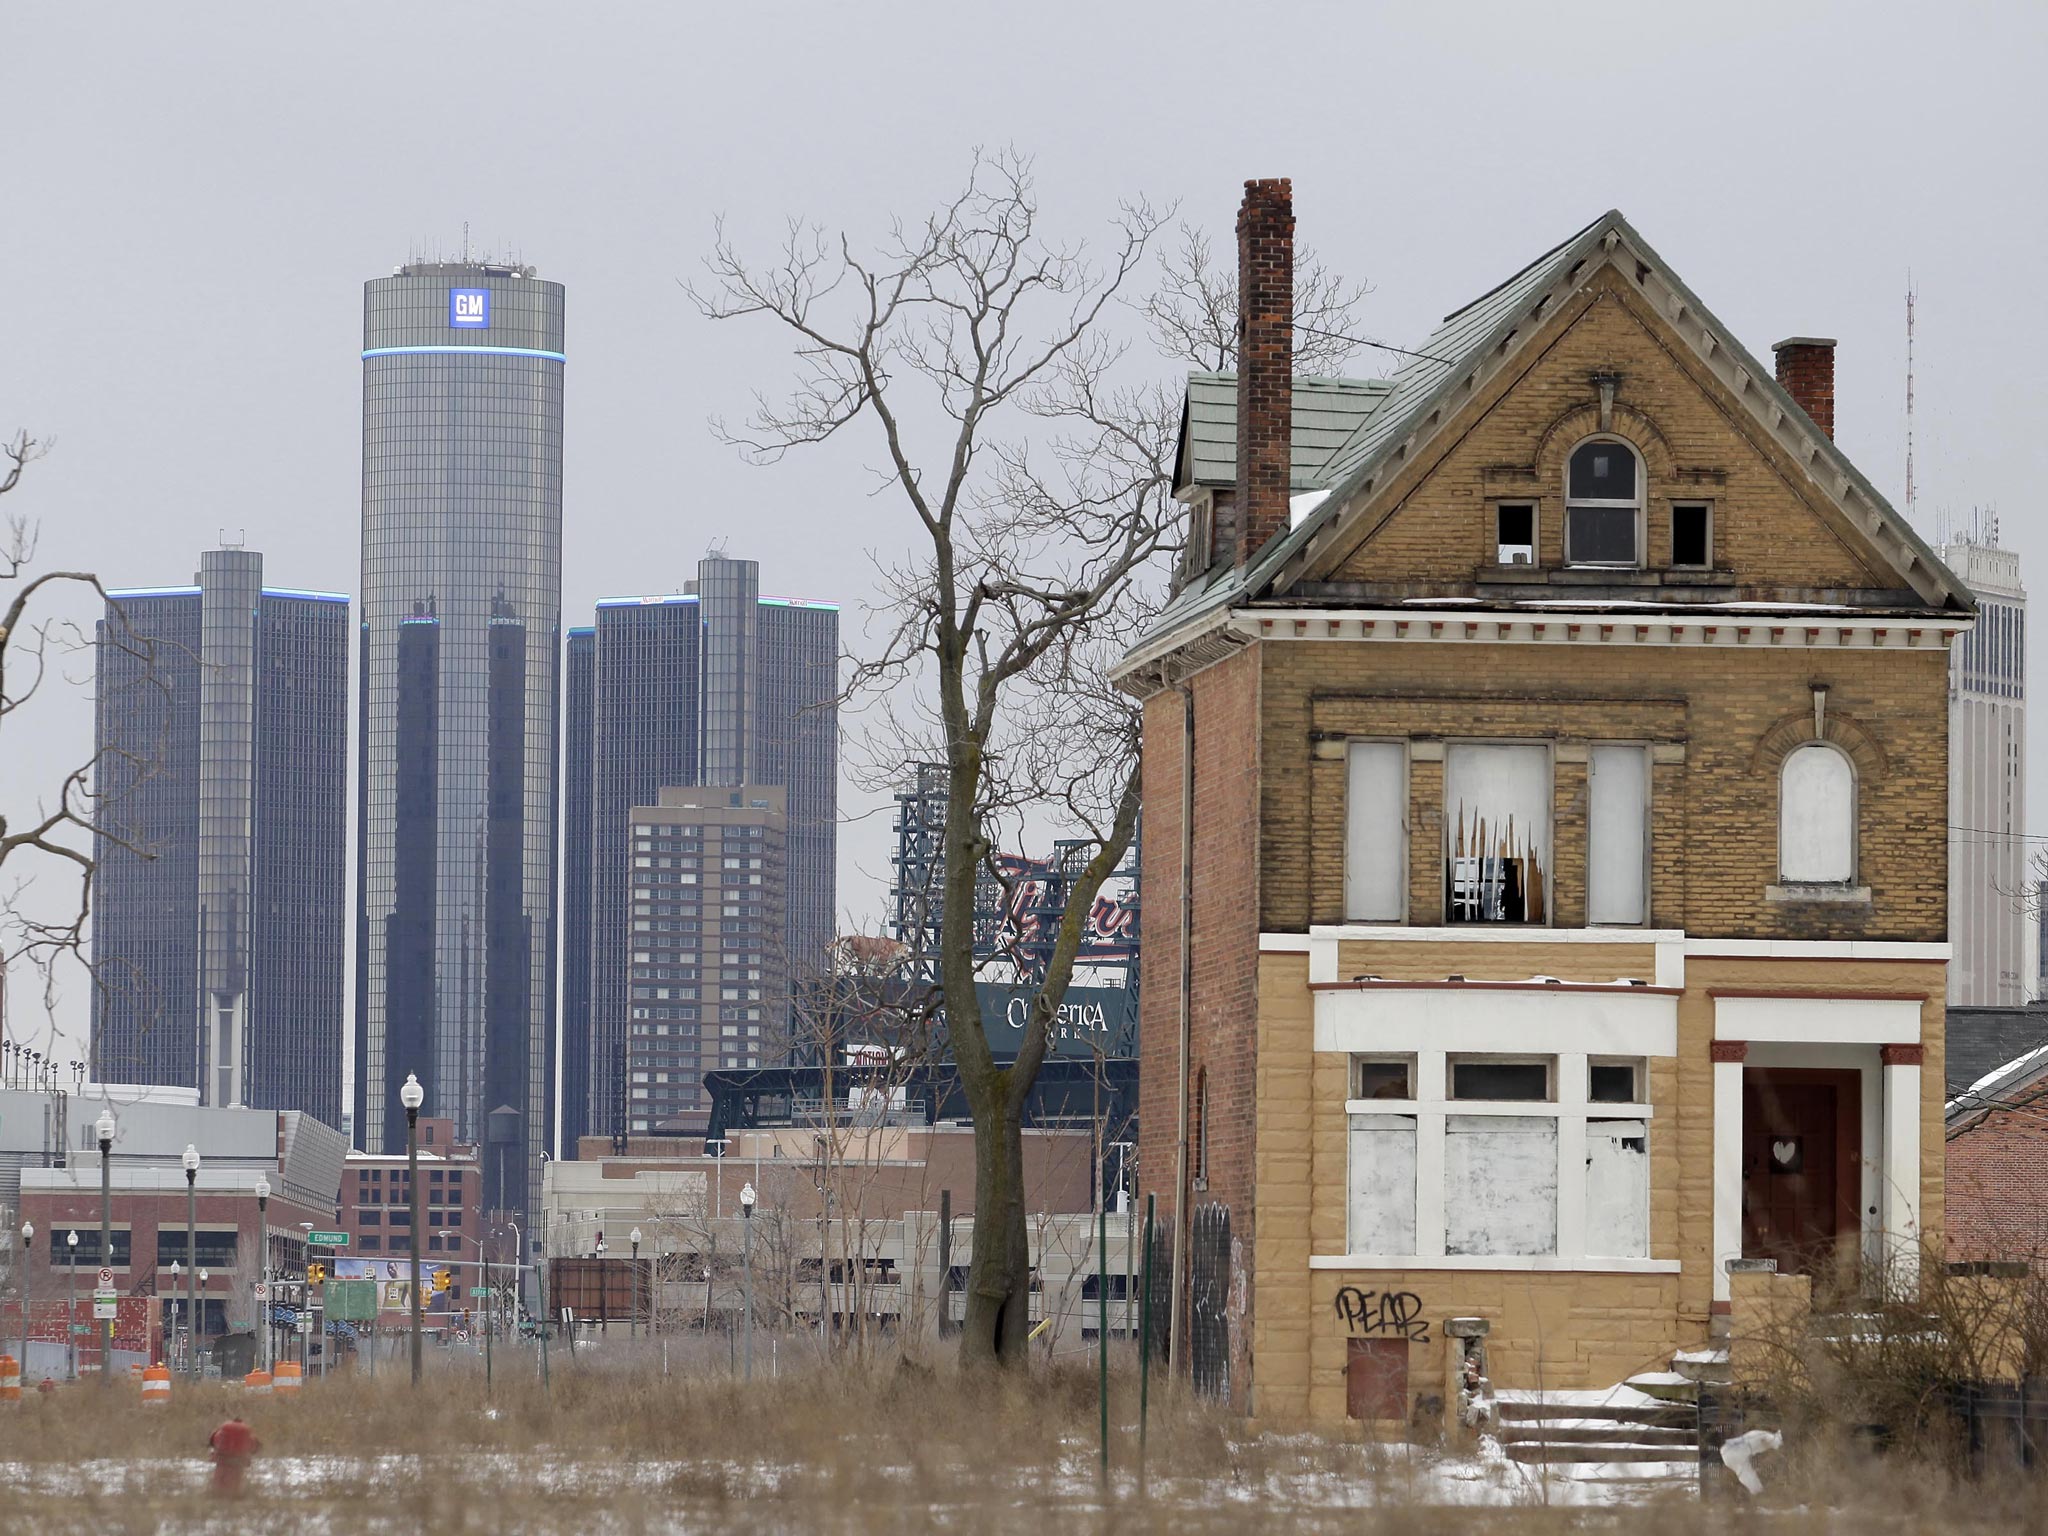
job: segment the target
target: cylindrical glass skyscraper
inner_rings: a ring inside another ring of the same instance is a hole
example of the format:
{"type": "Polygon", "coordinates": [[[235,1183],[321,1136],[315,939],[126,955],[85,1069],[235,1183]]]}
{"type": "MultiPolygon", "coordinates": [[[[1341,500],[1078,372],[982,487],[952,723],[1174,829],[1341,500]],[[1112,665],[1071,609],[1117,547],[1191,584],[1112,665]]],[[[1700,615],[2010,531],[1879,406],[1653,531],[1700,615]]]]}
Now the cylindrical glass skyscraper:
{"type": "Polygon", "coordinates": [[[426,1114],[451,1118],[461,1140],[488,1143],[486,1209],[523,1215],[537,1207],[540,1153],[549,1135],[548,1043],[553,1033],[552,923],[561,572],[564,290],[524,267],[468,262],[413,263],[365,284],[358,977],[356,1065],[356,1139],[367,1151],[403,1151],[406,1123],[396,1093],[410,1072],[427,1088],[426,1114]]]}

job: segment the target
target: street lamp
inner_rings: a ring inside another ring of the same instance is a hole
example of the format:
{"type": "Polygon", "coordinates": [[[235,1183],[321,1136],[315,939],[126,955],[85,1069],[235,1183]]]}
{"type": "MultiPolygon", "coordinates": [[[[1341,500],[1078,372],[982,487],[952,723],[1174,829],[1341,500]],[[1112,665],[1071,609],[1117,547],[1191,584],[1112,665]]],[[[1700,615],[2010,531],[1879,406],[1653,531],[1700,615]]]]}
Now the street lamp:
{"type": "Polygon", "coordinates": [[[22,1370],[26,1373],[28,1369],[28,1349],[31,1333],[30,1323],[31,1309],[30,1293],[33,1275],[33,1239],[36,1231],[32,1221],[25,1221],[21,1229],[24,1249],[23,1258],[22,1301],[22,1370]]]}
{"type": "MultiPolygon", "coordinates": [[[[102,1207],[100,1230],[100,1263],[103,1268],[111,1269],[113,1262],[111,1250],[111,1206],[110,1153],[116,1130],[116,1123],[110,1107],[103,1107],[95,1125],[101,1161],[102,1207]]],[[[112,1387],[111,1357],[115,1326],[113,1317],[105,1319],[102,1341],[102,1387],[112,1387]]]]}
{"type": "MultiPolygon", "coordinates": [[[[608,1309],[609,1287],[605,1265],[601,1261],[598,1265],[600,1310],[600,1333],[608,1337],[608,1309]]],[[[594,1247],[594,1256],[600,1261],[604,1259],[607,1249],[601,1230],[597,1235],[594,1247]]]]}
{"type": "Polygon", "coordinates": [[[260,1173],[254,1187],[259,1210],[259,1230],[261,1290],[259,1309],[264,1322],[262,1370],[270,1371],[274,1350],[274,1321],[271,1306],[270,1260],[267,1225],[267,1205],[271,1190],[268,1179],[260,1173]]]}
{"type": "Polygon", "coordinates": [[[180,1158],[188,1188],[187,1239],[185,1254],[187,1278],[187,1370],[193,1377],[198,1376],[198,1325],[196,1279],[196,1179],[201,1160],[196,1145],[189,1143],[180,1158]]]}
{"type": "Polygon", "coordinates": [[[175,1357],[179,1326],[178,1295],[178,1283],[184,1267],[180,1261],[174,1258],[170,1266],[172,1311],[170,1328],[171,1334],[171,1347],[168,1353],[175,1357]]]}
{"type": "Polygon", "coordinates": [[[632,1296],[629,1329],[629,1336],[637,1338],[637,1321],[640,1302],[640,1285],[638,1263],[638,1255],[643,1235],[640,1229],[636,1226],[629,1233],[632,1258],[632,1296]]]}
{"type": "Polygon", "coordinates": [[[751,1282],[751,1219],[757,1198],[754,1186],[750,1182],[744,1185],[739,1197],[743,1216],[743,1263],[745,1332],[744,1355],[744,1374],[746,1380],[751,1381],[751,1353],[753,1318],[753,1306],[751,1282]]]}
{"type": "Polygon", "coordinates": [[[69,1274],[69,1301],[66,1322],[67,1362],[67,1381],[76,1381],[75,1315],[76,1311],[76,1251],[79,1239],[76,1229],[67,1232],[67,1242],[69,1274]]]}
{"type": "Polygon", "coordinates": [[[407,1118],[409,1235],[408,1245],[411,1259],[411,1382],[418,1388],[422,1373],[422,1306],[420,1294],[420,1234],[422,1229],[417,1151],[417,1117],[426,1095],[415,1074],[409,1073],[398,1094],[407,1118]]]}

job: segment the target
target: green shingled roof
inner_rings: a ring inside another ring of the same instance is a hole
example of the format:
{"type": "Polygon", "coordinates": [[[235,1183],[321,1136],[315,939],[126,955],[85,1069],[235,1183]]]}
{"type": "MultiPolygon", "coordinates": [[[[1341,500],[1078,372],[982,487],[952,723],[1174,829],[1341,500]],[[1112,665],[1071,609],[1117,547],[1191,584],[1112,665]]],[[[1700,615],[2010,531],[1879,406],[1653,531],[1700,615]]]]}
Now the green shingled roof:
{"type": "MultiPolygon", "coordinates": [[[[1393,389],[1392,381],[1298,376],[1294,381],[1291,484],[1296,492],[1326,487],[1326,466],[1333,452],[1352,439],[1393,389]]],[[[1219,487],[1233,484],[1236,477],[1236,377],[1234,373],[1196,373],[1189,376],[1177,466],[1177,490],[1192,485],[1219,487]]]]}

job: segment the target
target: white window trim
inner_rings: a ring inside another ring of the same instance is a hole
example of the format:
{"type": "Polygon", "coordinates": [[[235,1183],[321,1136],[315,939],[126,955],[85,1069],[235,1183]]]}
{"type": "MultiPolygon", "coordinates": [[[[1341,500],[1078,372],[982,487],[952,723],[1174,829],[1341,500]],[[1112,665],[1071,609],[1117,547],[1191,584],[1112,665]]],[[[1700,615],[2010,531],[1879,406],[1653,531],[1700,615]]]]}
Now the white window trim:
{"type": "Polygon", "coordinates": [[[1471,1272],[1476,1271],[1605,1273],[1632,1274],[1679,1274],[1683,1267],[1678,1259],[1579,1257],[1556,1255],[1389,1255],[1343,1254],[1310,1256],[1310,1270],[1368,1270],[1395,1269],[1413,1271],[1471,1272]]]}
{"type": "Polygon", "coordinates": [[[1395,747],[1401,754],[1400,780],[1402,789],[1398,807],[1397,847],[1399,914],[1390,918],[1366,918],[1359,921],[1405,923],[1409,910],[1408,900],[1411,870],[1410,814],[1413,778],[1413,758],[1410,739],[1403,737],[1359,736],[1346,738],[1344,742],[1345,794],[1344,844],[1346,861],[1345,884],[1346,907],[1349,907],[1349,862],[1351,850],[1350,794],[1351,754],[1355,746],[1365,745],[1395,747]]]}
{"type": "MultiPolygon", "coordinates": [[[[1354,1115],[1415,1117],[1416,1241],[1421,1252],[1413,1255],[1362,1256],[1347,1252],[1315,1267],[1599,1270],[1651,1264],[1656,1260],[1615,1258],[1588,1254],[1585,1203],[1589,1120],[1640,1119],[1647,1124],[1655,1118],[1654,1105],[1593,1103],[1588,1099],[1590,1054],[1584,1051],[1551,1053],[1553,1098],[1549,1101],[1456,1100],[1448,1098],[1450,1057],[1475,1053],[1423,1048],[1417,1052],[1415,1084],[1436,1089],[1413,1100],[1346,1100],[1346,1133],[1354,1115]],[[1556,1254],[1532,1255],[1446,1255],[1445,1146],[1447,1117],[1472,1115],[1554,1118],[1558,1122],[1556,1254]]],[[[1345,1183],[1348,1226],[1350,1171],[1347,1152],[1345,1183]]]]}
{"type": "Polygon", "coordinates": [[[1449,868],[1452,828],[1448,793],[1451,753],[1459,749],[1478,747],[1538,747],[1546,753],[1546,785],[1543,845],[1547,857],[1544,919],[1541,923],[1473,922],[1444,924],[1452,933],[1481,932],[1518,932],[1526,934],[1551,931],[1556,917],[1557,876],[1556,817],[1557,753],[1555,740],[1506,737],[1459,737],[1443,741],[1444,761],[1438,810],[1442,831],[1438,840],[1436,877],[1442,890],[1442,908],[1448,916],[1451,899],[1449,868]]]}
{"type": "Polygon", "coordinates": [[[1797,742],[1778,762],[1778,880],[1766,889],[1768,900],[1827,900],[1869,902],[1869,888],[1860,884],[1860,831],[1861,791],[1860,774],[1853,757],[1833,742],[1818,738],[1797,742]],[[1848,768],[1850,791],[1850,874],[1842,880],[1814,881],[1788,879],[1784,874],[1785,772],[1796,754],[1815,748],[1835,753],[1848,768]]]}
{"type": "Polygon", "coordinates": [[[1653,743],[1645,740],[1619,738],[1591,740],[1587,745],[1588,798],[1587,803],[1586,896],[1585,911],[1591,914],[1591,874],[1593,863],[1591,785],[1594,752],[1603,747],[1639,749],[1643,755],[1643,805],[1642,916],[1634,922],[1593,922],[1588,914],[1586,926],[1590,929],[1632,932],[1648,930],[1653,927],[1654,901],[1655,752],[1653,743]]]}
{"type": "Polygon", "coordinates": [[[1632,570],[1645,568],[1645,543],[1646,469],[1642,454],[1634,443],[1613,433],[1596,433],[1575,443],[1564,457],[1563,514],[1562,535],[1566,568],[1632,570]],[[1628,562],[1578,560],[1574,558],[1571,548],[1571,512],[1576,507],[1604,510],[1625,508],[1633,511],[1635,527],[1635,558],[1628,562]],[[1583,448],[1596,443],[1613,443],[1629,453],[1635,466],[1635,496],[1629,500],[1606,498],[1574,499],[1570,492],[1570,469],[1572,461],[1583,448]]]}

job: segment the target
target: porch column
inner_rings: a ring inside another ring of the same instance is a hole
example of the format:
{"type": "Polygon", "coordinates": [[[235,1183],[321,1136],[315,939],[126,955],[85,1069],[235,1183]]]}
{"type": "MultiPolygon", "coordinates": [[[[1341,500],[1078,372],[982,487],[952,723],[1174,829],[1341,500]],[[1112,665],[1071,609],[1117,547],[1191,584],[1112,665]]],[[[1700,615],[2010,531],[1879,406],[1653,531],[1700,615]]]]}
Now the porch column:
{"type": "Polygon", "coordinates": [[[1889,1274],[1902,1289],[1910,1289],[1917,1281],[1920,1233],[1919,1218],[1921,1167],[1921,1080],[1925,1046],[1918,1044],[1885,1044],[1880,1047],[1881,1079],[1882,1153],[1879,1207],[1884,1254],[1889,1274]]]}
{"type": "Polygon", "coordinates": [[[1717,1310],[1725,1310],[1731,1296],[1727,1262],[1741,1257],[1742,1149],[1743,1077],[1749,1042],[1738,1040],[1717,1040],[1710,1042],[1713,1082],[1713,1221],[1711,1266],[1714,1288],[1713,1297],[1717,1310]]]}

